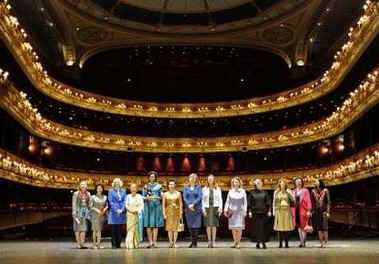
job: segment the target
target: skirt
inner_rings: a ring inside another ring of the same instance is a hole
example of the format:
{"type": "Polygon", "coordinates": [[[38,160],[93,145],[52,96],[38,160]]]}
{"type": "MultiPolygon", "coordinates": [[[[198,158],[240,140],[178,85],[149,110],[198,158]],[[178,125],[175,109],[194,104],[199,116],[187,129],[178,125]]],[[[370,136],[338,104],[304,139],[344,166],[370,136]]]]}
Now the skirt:
{"type": "Polygon", "coordinates": [[[144,220],[144,227],[151,228],[157,228],[162,227],[164,226],[164,222],[162,206],[160,202],[161,201],[152,201],[150,202],[145,202],[143,214],[144,220]]]}
{"type": "Polygon", "coordinates": [[[133,214],[128,212],[127,215],[127,234],[125,243],[127,249],[133,249],[138,248],[140,243],[139,232],[139,218],[138,214],[133,214]]]}
{"type": "Polygon", "coordinates": [[[290,231],[294,230],[292,215],[291,210],[290,208],[286,209],[287,208],[280,208],[282,209],[278,209],[275,214],[274,226],[274,230],[283,232],[286,231],[290,231]]]}
{"type": "Polygon", "coordinates": [[[267,240],[267,234],[266,230],[267,228],[268,218],[266,214],[254,214],[253,217],[252,230],[251,234],[252,233],[253,240],[257,242],[266,242],[267,240]]]}
{"type": "Polygon", "coordinates": [[[76,232],[87,232],[88,228],[88,222],[87,218],[73,218],[73,231],[76,232]]]}
{"type": "Polygon", "coordinates": [[[218,207],[209,207],[211,208],[206,208],[206,212],[207,214],[208,215],[204,216],[204,225],[207,227],[219,227],[219,226],[218,207]]]}
{"type": "Polygon", "coordinates": [[[105,216],[100,216],[100,215],[96,213],[92,213],[91,218],[91,229],[94,231],[102,231],[105,220],[105,216]]]}

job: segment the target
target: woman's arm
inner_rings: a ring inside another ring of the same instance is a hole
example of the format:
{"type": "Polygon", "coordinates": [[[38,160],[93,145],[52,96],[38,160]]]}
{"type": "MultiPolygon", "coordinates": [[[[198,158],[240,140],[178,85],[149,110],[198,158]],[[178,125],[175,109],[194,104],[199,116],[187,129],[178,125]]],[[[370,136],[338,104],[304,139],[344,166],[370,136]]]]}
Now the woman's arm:
{"type": "Polygon", "coordinates": [[[244,203],[243,206],[243,210],[246,216],[247,210],[247,195],[245,190],[243,190],[243,197],[244,201],[243,199],[244,203]]]}
{"type": "Polygon", "coordinates": [[[221,212],[222,214],[223,204],[222,193],[220,188],[218,188],[218,192],[216,193],[218,193],[219,205],[220,205],[218,210],[220,214],[221,212]]]}
{"type": "Polygon", "coordinates": [[[163,210],[162,210],[164,218],[165,220],[166,218],[166,196],[167,195],[163,194],[162,203],[163,210]]]}
{"type": "Polygon", "coordinates": [[[205,186],[202,190],[202,211],[205,215],[206,211],[205,204],[207,199],[209,199],[209,193],[205,194],[206,193],[206,189],[205,186]]]}
{"type": "Polygon", "coordinates": [[[180,210],[179,208],[180,212],[180,217],[182,220],[183,214],[183,205],[182,196],[180,192],[179,192],[178,196],[179,194],[179,202],[180,210]]]}

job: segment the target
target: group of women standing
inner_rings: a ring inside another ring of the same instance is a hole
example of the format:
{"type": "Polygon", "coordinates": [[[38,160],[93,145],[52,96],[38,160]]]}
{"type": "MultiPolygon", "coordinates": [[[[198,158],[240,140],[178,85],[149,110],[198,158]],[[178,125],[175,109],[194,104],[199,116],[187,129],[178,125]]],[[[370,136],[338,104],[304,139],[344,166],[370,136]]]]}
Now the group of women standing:
{"type": "Polygon", "coordinates": [[[78,248],[84,248],[85,236],[87,229],[87,220],[91,221],[93,236],[93,249],[100,249],[101,231],[108,214],[108,223],[111,228],[112,248],[121,248],[121,242],[122,226],[126,224],[127,234],[125,242],[127,249],[139,248],[143,233],[143,227],[146,229],[149,244],[147,248],[157,248],[158,229],[164,226],[168,234],[170,248],[175,248],[179,232],[184,231],[183,210],[188,230],[191,236],[190,248],[197,248],[199,231],[203,224],[206,228],[209,249],[215,247],[217,230],[220,224],[221,214],[228,218],[228,226],[233,235],[233,243],[232,248],[240,248],[242,233],[245,228],[245,221],[246,217],[252,218],[257,248],[267,249],[266,242],[269,236],[266,225],[270,217],[274,215],[274,229],[279,235],[279,247],[289,247],[288,242],[289,232],[297,229],[300,240],[300,247],[306,247],[306,235],[315,228],[319,233],[321,247],[326,247],[330,201],[330,195],[322,180],[316,180],[314,189],[310,192],[305,188],[302,179],[295,179],[295,190],[288,189],[286,180],[280,180],[272,200],[267,191],[263,191],[263,183],[260,179],[254,180],[254,189],[247,195],[239,177],[234,177],[224,205],[221,191],[213,175],[209,175],[205,186],[201,187],[196,174],[189,174],[189,184],[184,187],[183,196],[176,189],[176,183],[174,179],[169,180],[167,192],[163,192],[162,187],[157,181],[158,174],[153,171],[148,173],[149,181],[142,190],[142,195],[137,193],[137,184],[131,184],[128,196],[122,186],[122,181],[118,178],[113,181],[112,188],[107,196],[103,194],[104,188],[100,185],[96,186],[96,194],[91,196],[87,189],[86,182],[81,182],[78,191],[73,194],[73,208],[74,230],[78,248]],[[313,214],[313,228],[310,220],[313,214]]]}

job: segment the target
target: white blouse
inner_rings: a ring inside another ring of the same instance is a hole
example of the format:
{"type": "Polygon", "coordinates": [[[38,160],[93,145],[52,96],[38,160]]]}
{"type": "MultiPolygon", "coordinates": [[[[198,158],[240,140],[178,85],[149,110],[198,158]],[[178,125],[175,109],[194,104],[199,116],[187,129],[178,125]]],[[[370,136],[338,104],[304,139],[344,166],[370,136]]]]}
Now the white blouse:
{"type": "MultiPolygon", "coordinates": [[[[219,212],[222,212],[223,204],[221,189],[219,188],[214,188],[213,195],[213,207],[218,207],[219,212]]],[[[209,205],[210,191],[208,187],[203,187],[202,192],[202,209],[204,213],[206,210],[206,208],[209,208],[209,205]]]]}

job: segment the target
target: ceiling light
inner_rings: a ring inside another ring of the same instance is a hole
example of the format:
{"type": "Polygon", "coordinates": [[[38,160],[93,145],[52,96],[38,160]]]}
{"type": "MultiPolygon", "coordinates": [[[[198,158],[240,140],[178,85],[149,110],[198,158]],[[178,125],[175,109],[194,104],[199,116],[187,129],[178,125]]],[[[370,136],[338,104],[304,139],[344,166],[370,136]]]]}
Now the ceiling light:
{"type": "Polygon", "coordinates": [[[298,66],[304,66],[305,64],[304,60],[302,59],[298,59],[296,63],[297,63],[298,66]]]}

